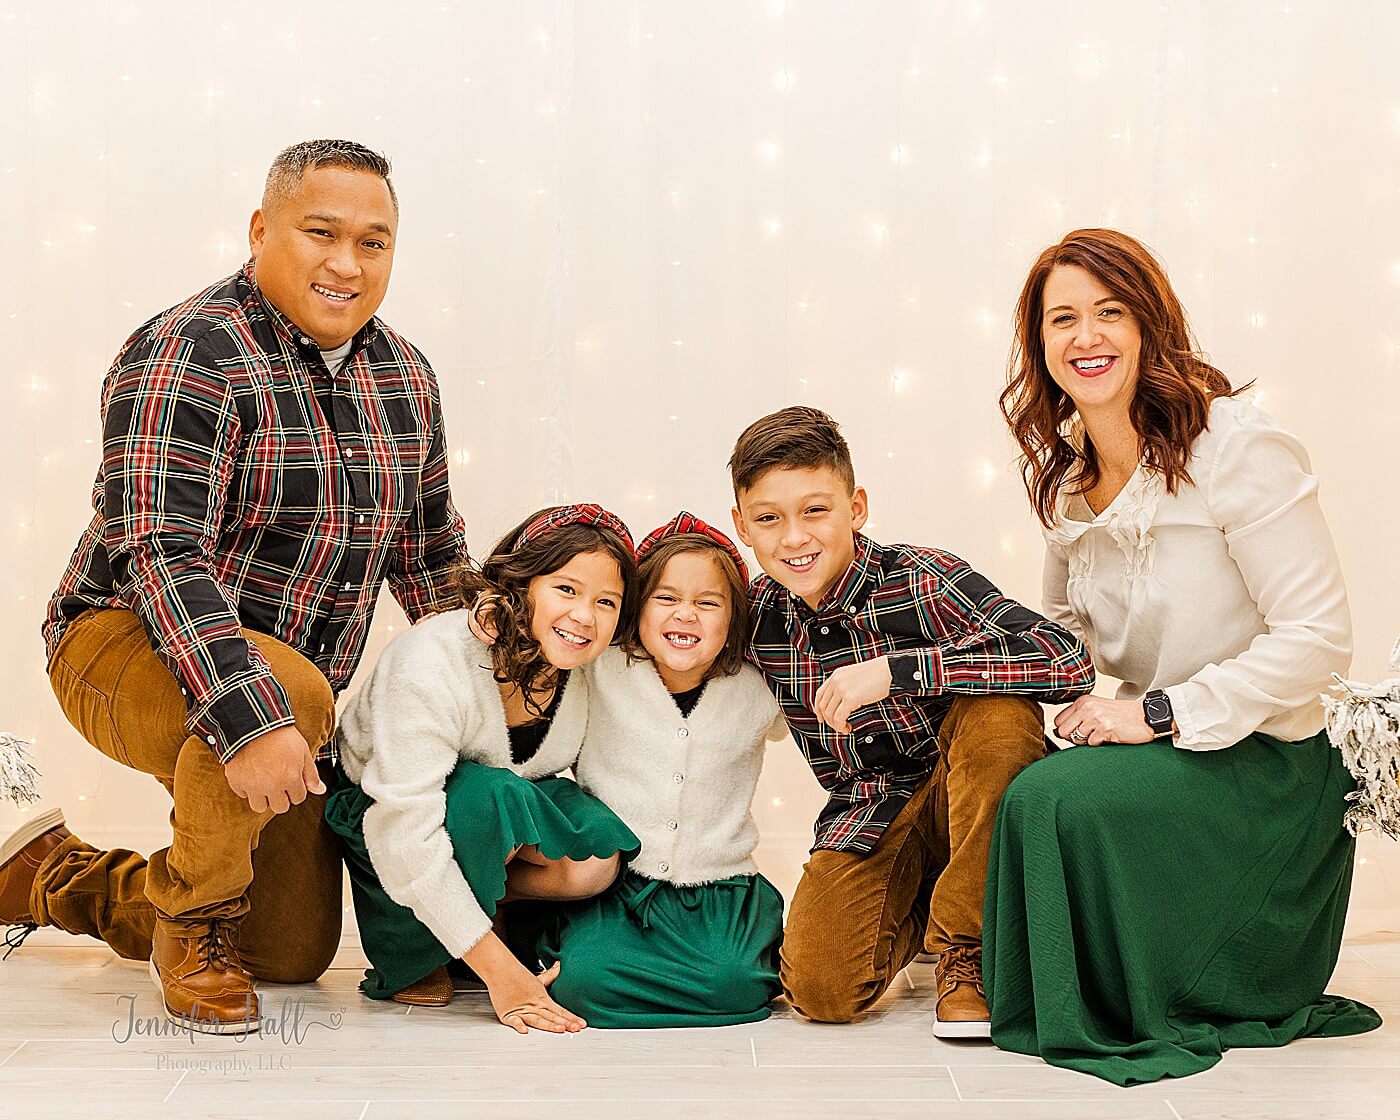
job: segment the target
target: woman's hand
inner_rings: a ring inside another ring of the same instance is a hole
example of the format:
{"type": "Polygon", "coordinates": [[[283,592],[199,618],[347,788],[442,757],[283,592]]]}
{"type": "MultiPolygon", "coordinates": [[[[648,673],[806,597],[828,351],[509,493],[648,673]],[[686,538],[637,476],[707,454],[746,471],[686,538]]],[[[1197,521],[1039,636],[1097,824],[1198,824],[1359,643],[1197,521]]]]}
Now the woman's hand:
{"type": "Polygon", "coordinates": [[[1124,744],[1140,744],[1149,742],[1158,737],[1146,722],[1141,702],[1136,700],[1120,700],[1084,695],[1058,713],[1054,721],[1055,732],[1058,737],[1074,744],[1096,746],[1106,742],[1124,744]]]}
{"type": "Polygon", "coordinates": [[[560,974],[559,962],[537,977],[521,964],[494,933],[489,933],[462,957],[486,984],[490,1000],[499,1020],[522,1035],[533,1029],[555,1033],[576,1033],[586,1027],[586,1022],[551,999],[546,990],[560,974]]]}

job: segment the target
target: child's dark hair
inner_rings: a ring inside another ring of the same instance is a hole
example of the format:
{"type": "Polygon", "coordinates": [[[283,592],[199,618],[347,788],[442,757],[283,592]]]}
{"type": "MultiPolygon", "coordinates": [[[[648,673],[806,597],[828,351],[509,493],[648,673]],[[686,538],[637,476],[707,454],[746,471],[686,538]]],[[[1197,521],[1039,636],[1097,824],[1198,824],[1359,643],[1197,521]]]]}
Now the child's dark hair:
{"type": "Polygon", "coordinates": [[[633,629],[638,599],[637,567],[630,548],[615,533],[595,525],[574,523],[551,529],[521,545],[519,541],[523,531],[552,507],[546,507],[524,519],[497,542],[488,557],[478,565],[469,561],[456,570],[456,588],[461,606],[472,611],[480,628],[496,637],[490,646],[493,673],[498,683],[513,683],[524,694],[527,710],[542,716],[531,694],[548,686],[554,674],[531,630],[532,604],[527,593],[531,579],[560,570],[576,556],[596,552],[606,553],[617,562],[623,582],[623,597],[613,644],[633,629]]]}
{"type": "Polygon", "coordinates": [[[749,609],[748,588],[733,558],[717,542],[699,533],[684,533],[664,537],[644,553],[638,564],[639,589],[638,604],[621,645],[630,661],[653,661],[652,656],[641,643],[638,622],[642,604],[656,592],[670,558],[684,554],[703,554],[714,560],[723,577],[731,608],[730,621],[723,648],[703,677],[703,682],[737,673],[743,664],[749,635],[749,609]]]}
{"type": "Polygon", "coordinates": [[[849,448],[836,422],[824,412],[807,406],[790,406],[761,418],[750,424],[738,438],[728,464],[736,499],[770,470],[830,468],[837,473],[849,490],[855,490],[855,476],[849,448]]]}

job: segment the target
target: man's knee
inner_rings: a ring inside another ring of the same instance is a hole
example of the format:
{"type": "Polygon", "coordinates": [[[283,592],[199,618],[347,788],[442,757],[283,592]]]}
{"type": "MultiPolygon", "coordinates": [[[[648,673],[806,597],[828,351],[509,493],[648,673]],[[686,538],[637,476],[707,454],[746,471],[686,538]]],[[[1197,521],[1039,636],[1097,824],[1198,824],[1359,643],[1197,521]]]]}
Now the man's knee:
{"type": "Polygon", "coordinates": [[[335,724],[335,698],[328,680],[314,664],[298,656],[294,662],[287,658],[276,670],[276,676],[290,702],[297,728],[314,752],[331,739],[335,724]]]}
{"type": "Polygon", "coordinates": [[[246,953],[242,954],[244,967],[259,980],[274,983],[293,984],[312,983],[325,973],[331,964],[339,945],[339,932],[327,929],[316,934],[299,938],[289,938],[263,953],[251,956],[246,953]]]}

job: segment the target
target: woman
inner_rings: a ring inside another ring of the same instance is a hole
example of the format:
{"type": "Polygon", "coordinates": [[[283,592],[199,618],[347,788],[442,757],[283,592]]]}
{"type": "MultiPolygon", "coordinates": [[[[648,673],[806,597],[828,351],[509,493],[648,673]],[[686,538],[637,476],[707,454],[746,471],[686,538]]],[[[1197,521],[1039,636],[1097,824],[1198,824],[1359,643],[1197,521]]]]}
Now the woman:
{"type": "Polygon", "coordinates": [[[1028,768],[1010,786],[1001,804],[989,868],[984,949],[993,1038],[998,1045],[1124,1085],[1206,1070],[1231,1046],[1274,1046],[1303,1036],[1356,1034],[1380,1025],[1371,1008],[1322,993],[1338,956],[1350,886],[1354,842],[1341,826],[1350,777],[1324,734],[1320,693],[1350,660],[1350,619],[1340,571],[1304,449],[1196,352],[1185,315],[1160,265],[1139,242],[1113,230],[1073,231],[1037,258],[1017,304],[1017,341],[1001,406],[1022,451],[1024,483],[1046,532],[1045,613],[1083,636],[1101,672],[1122,680],[1116,699],[1084,696],[1058,714],[1055,732],[1075,746],[1028,768]]]}

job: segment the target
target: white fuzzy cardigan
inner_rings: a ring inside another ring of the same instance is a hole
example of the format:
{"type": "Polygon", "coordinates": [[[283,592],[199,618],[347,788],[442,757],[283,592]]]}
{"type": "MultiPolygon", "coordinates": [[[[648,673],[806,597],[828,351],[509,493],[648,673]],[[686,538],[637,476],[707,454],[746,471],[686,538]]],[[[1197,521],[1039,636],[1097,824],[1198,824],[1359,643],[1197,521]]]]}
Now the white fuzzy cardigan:
{"type": "Polygon", "coordinates": [[[650,662],[628,664],[622,651],[613,647],[582,671],[589,679],[591,705],[587,731],[575,770],[581,787],[607,804],[643,842],[640,852],[629,868],[645,877],[681,885],[695,885],[757,871],[752,855],[759,839],[750,808],[763,762],[765,739],[783,739],[787,726],[758,670],[746,664],[736,675],[711,679],[689,717],[684,717],[650,662]]]}
{"type": "Polygon", "coordinates": [[[451,954],[461,957],[490,930],[490,922],[455,861],[445,825],[445,780],[462,759],[507,769],[530,781],[556,774],[575,763],[587,720],[588,686],[580,672],[571,673],[552,723],[538,752],[522,765],[512,761],[503,703],[492,672],[488,647],[470,631],[468,611],[457,610],[425,618],[388,644],[368,680],[348,704],[337,735],[344,772],[375,802],[364,814],[365,845],[387,895],[413,912],[451,954]]]}

